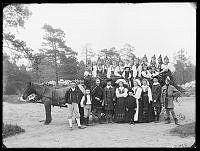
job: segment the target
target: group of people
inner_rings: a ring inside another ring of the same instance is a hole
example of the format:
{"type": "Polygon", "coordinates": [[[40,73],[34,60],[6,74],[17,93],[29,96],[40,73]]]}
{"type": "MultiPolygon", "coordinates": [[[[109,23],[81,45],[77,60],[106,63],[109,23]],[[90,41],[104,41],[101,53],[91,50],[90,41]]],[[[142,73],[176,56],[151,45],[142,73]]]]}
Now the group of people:
{"type": "MultiPolygon", "coordinates": [[[[101,66],[93,66],[92,75],[87,70],[85,73],[85,83],[84,94],[80,89],[75,83],[72,83],[72,88],[66,92],[65,98],[69,108],[69,125],[72,130],[72,117],[74,113],[76,120],[79,128],[86,128],[80,125],[90,126],[89,120],[91,114],[92,112],[93,117],[97,117],[99,123],[127,122],[131,124],[147,122],[159,122],[159,118],[162,107],[165,107],[167,116],[167,123],[171,123],[170,116],[170,111],[174,119],[176,125],[178,122],[174,110],[174,105],[173,100],[182,93],[176,88],[169,73],[173,72],[174,69],[169,65],[169,60],[167,56],[164,59],[164,63],[156,62],[155,55],[153,56],[150,64],[148,64],[147,59],[145,54],[141,63],[138,63],[137,57],[131,65],[127,60],[123,68],[121,61],[117,67],[114,63],[111,65],[107,64],[107,68],[98,68],[101,66]],[[88,83],[87,78],[88,76],[92,76],[95,80],[94,86],[88,83]],[[159,81],[161,74],[168,72],[165,75],[164,81],[159,81]],[[106,80],[106,85],[102,85],[102,79],[106,80]],[[113,86],[113,81],[116,77],[115,84],[113,86]],[[102,118],[102,115],[105,115],[105,118],[102,118]],[[106,78],[103,74],[106,73],[106,78]]],[[[161,55],[158,60],[162,60],[161,55]]]]}

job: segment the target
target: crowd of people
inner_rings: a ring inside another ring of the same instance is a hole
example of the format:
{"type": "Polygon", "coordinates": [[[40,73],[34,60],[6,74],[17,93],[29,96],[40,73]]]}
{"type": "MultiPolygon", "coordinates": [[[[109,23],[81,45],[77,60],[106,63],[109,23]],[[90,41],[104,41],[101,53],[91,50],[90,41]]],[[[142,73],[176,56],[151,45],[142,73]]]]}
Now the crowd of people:
{"type": "Polygon", "coordinates": [[[169,64],[169,60],[167,56],[164,58],[164,62],[162,62],[162,57],[160,54],[157,64],[155,54],[152,58],[149,64],[145,54],[142,60],[135,58],[132,62],[127,60],[124,64],[120,61],[118,65],[114,62],[111,64],[108,63],[104,64],[98,62],[94,64],[91,70],[86,70],[85,75],[85,92],[83,93],[75,83],[72,84],[72,88],[66,92],[66,102],[69,106],[69,120],[70,128],[72,128],[72,116],[75,116],[79,128],[82,128],[81,124],[88,126],[91,113],[92,113],[93,117],[97,117],[99,123],[127,122],[131,124],[147,122],[159,122],[159,118],[162,106],[166,109],[166,116],[167,114],[166,122],[167,124],[171,122],[170,117],[170,113],[171,113],[176,124],[179,124],[174,111],[174,104],[173,102],[176,97],[180,96],[181,92],[173,79],[172,73],[175,69],[169,64]],[[95,79],[95,83],[93,86],[91,79],[95,79]],[[105,114],[104,118],[101,117],[105,114]]]}

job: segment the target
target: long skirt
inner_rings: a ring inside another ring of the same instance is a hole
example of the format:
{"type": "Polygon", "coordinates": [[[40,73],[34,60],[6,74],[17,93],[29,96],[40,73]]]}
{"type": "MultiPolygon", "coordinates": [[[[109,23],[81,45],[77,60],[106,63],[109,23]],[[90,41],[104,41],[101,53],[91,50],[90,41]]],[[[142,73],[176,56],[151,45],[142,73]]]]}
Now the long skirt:
{"type": "Polygon", "coordinates": [[[142,122],[142,118],[143,108],[143,103],[141,97],[140,99],[136,99],[137,106],[136,111],[134,117],[134,121],[138,122],[138,123],[142,122]]]}
{"type": "Polygon", "coordinates": [[[148,95],[147,93],[143,93],[142,102],[143,100],[143,107],[142,118],[142,122],[149,122],[153,121],[153,116],[152,103],[150,102],[149,104],[149,100],[148,95]]]}
{"type": "Polygon", "coordinates": [[[115,106],[114,121],[117,122],[125,122],[125,98],[123,97],[121,97],[117,99],[117,102],[115,106]]]}

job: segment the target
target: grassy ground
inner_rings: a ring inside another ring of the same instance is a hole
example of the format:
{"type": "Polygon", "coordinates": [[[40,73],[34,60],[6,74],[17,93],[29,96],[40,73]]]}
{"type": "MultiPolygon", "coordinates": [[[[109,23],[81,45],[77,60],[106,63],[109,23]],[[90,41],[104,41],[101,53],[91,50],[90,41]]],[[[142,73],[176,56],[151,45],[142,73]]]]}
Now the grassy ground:
{"type": "Polygon", "coordinates": [[[177,135],[181,137],[194,136],[195,136],[195,122],[191,122],[193,123],[189,123],[182,125],[180,125],[172,129],[171,129],[170,133],[174,135],[177,135]]]}
{"type": "Polygon", "coordinates": [[[3,126],[2,137],[4,138],[15,135],[21,133],[26,131],[19,126],[17,125],[5,124],[5,126],[3,122],[3,126]]]}

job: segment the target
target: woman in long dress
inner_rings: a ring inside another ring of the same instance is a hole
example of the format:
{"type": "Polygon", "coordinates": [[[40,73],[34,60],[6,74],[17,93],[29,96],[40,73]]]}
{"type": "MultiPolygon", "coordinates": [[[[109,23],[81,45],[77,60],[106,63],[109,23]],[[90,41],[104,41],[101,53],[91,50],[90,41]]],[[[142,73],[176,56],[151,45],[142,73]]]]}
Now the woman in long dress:
{"type": "Polygon", "coordinates": [[[149,122],[153,121],[153,117],[152,102],[152,94],[150,86],[149,88],[149,84],[147,80],[148,79],[143,79],[142,82],[142,97],[143,107],[142,118],[142,122],[149,122]]]}
{"type": "Polygon", "coordinates": [[[118,83],[119,85],[118,89],[117,87],[116,90],[116,95],[117,101],[115,107],[114,121],[117,122],[125,122],[125,99],[127,96],[128,89],[123,86],[124,82],[122,80],[118,83]]]}
{"type": "Polygon", "coordinates": [[[136,79],[133,81],[133,86],[132,90],[134,91],[134,97],[136,98],[136,102],[137,106],[136,111],[134,118],[134,121],[137,122],[142,122],[142,108],[143,106],[141,97],[142,89],[140,86],[141,85],[140,80],[136,79]]]}

